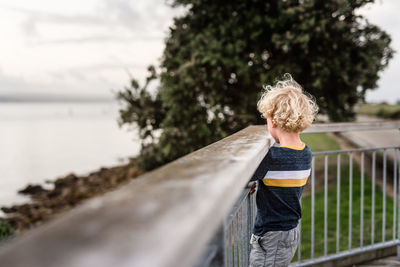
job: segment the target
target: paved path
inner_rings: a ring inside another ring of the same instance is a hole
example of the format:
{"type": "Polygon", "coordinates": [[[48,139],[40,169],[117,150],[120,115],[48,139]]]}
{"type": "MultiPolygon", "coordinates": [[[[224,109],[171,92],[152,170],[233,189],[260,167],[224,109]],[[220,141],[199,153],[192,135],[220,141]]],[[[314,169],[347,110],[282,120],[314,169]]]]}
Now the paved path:
{"type": "MultiPolygon", "coordinates": [[[[342,135],[352,140],[356,144],[361,147],[376,147],[387,146],[400,145],[400,129],[396,129],[392,130],[368,131],[360,131],[346,132],[342,135]]],[[[383,120],[375,117],[359,116],[356,121],[381,121],[383,120]]]]}
{"type": "MultiPolygon", "coordinates": [[[[393,146],[400,146],[400,129],[392,129],[394,130],[364,131],[360,131],[344,132],[340,134],[359,147],[366,148],[378,147],[393,146]]],[[[369,121],[381,121],[383,120],[375,117],[359,116],[356,120],[361,122],[369,121]]],[[[387,152],[388,160],[393,160],[393,150],[387,152]]],[[[399,157],[398,159],[399,163],[400,161],[399,157]]]]}

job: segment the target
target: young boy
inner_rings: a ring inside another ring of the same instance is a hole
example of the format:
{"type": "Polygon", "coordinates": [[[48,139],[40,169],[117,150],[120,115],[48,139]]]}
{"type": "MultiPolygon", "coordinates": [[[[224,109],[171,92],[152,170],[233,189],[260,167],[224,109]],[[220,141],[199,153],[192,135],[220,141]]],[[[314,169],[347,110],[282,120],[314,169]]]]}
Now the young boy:
{"type": "Polygon", "coordinates": [[[280,81],[274,86],[266,86],[266,91],[256,105],[262,117],[267,119],[268,131],[279,146],[272,146],[260,164],[250,181],[256,181],[252,187],[250,193],[254,193],[258,184],[256,197],[257,211],[253,233],[250,242],[252,246],[250,257],[250,266],[288,266],[295,253],[298,244],[299,234],[298,222],[301,216],[300,198],[304,187],[310,174],[310,169],[312,154],[308,146],[301,141],[299,133],[311,125],[318,110],[317,106],[311,96],[306,95],[300,86],[292,79],[290,75],[286,73],[284,81],[280,81]]]}

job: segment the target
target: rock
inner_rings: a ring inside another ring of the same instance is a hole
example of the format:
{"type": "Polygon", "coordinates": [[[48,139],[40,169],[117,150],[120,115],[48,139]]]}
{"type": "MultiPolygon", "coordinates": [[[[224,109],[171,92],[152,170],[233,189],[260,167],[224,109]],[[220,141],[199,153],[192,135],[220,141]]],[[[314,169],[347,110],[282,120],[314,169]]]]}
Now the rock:
{"type": "Polygon", "coordinates": [[[66,187],[76,182],[79,178],[74,174],[72,173],[66,176],[67,177],[57,179],[54,183],[55,187],[55,188],[59,188],[66,187]]]}
{"type": "Polygon", "coordinates": [[[21,230],[26,229],[27,229],[30,227],[31,221],[29,218],[24,215],[20,214],[18,214],[14,216],[9,218],[5,218],[4,220],[11,225],[16,232],[17,233],[21,232],[21,230]]]}
{"type": "Polygon", "coordinates": [[[48,190],[44,189],[42,186],[38,185],[33,185],[29,184],[28,186],[23,189],[18,191],[18,193],[22,194],[31,195],[36,195],[41,194],[45,192],[48,192],[48,190]]]}
{"type": "Polygon", "coordinates": [[[5,213],[13,213],[17,212],[17,208],[16,210],[15,206],[11,206],[13,207],[1,207],[1,210],[5,213]]]}
{"type": "Polygon", "coordinates": [[[59,196],[61,192],[59,191],[53,190],[51,191],[46,194],[47,198],[54,198],[59,196]]]}

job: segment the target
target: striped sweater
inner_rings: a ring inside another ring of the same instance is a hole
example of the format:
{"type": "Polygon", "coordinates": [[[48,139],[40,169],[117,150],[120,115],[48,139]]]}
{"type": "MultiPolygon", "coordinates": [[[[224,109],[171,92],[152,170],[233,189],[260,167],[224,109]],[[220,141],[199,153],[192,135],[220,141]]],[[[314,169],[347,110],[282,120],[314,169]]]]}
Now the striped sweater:
{"type": "Polygon", "coordinates": [[[278,146],[272,146],[258,167],[250,181],[254,181],[258,180],[258,188],[256,196],[257,212],[253,234],[260,235],[268,231],[286,231],[296,227],[301,216],[300,198],[304,187],[310,174],[310,168],[312,157],[311,150],[304,143],[302,147],[278,146]]]}

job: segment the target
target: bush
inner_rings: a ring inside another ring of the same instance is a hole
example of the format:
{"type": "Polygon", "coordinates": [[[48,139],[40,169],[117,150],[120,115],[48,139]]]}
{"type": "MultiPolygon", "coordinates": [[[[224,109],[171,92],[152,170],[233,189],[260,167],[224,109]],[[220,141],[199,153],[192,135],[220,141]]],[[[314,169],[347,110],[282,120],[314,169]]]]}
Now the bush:
{"type": "Polygon", "coordinates": [[[384,108],[380,108],[376,113],[375,115],[378,117],[384,118],[387,119],[400,119],[400,109],[396,110],[388,110],[384,108]]]}
{"type": "Polygon", "coordinates": [[[1,242],[15,235],[15,231],[14,230],[11,226],[11,225],[6,222],[2,220],[0,220],[0,242],[1,242]]]}
{"type": "Polygon", "coordinates": [[[390,113],[390,117],[388,118],[393,119],[400,119],[400,110],[398,110],[390,113]]]}
{"type": "Polygon", "coordinates": [[[386,109],[382,108],[381,108],[376,112],[376,116],[379,117],[385,118],[387,116],[387,112],[386,109]]]}

